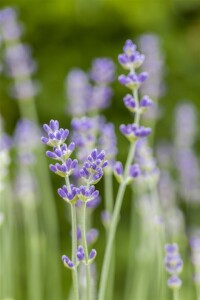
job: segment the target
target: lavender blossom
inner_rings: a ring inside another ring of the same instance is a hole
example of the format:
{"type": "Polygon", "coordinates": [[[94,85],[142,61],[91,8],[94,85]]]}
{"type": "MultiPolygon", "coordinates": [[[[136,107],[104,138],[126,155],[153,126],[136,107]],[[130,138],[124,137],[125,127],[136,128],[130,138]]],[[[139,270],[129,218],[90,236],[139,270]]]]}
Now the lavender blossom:
{"type": "Polygon", "coordinates": [[[86,236],[87,244],[90,245],[94,244],[98,238],[99,234],[99,231],[97,229],[93,228],[92,228],[87,232],[86,236]]]}
{"type": "Polygon", "coordinates": [[[98,195],[99,193],[96,189],[95,191],[95,186],[93,185],[89,187],[84,186],[80,186],[80,187],[76,189],[76,193],[79,198],[82,202],[88,202],[95,199],[98,195]]]}
{"type": "Polygon", "coordinates": [[[74,70],[70,71],[66,79],[66,93],[69,103],[69,113],[74,116],[80,116],[84,114],[86,114],[88,107],[88,100],[91,96],[91,93],[92,89],[89,83],[89,79],[86,73],[80,69],[72,69],[74,70]]]}
{"type": "Polygon", "coordinates": [[[73,131],[72,139],[75,143],[77,151],[77,155],[81,162],[82,162],[87,159],[88,154],[89,155],[96,145],[96,137],[99,132],[99,127],[100,129],[103,123],[103,122],[102,118],[97,116],[98,117],[83,117],[78,119],[78,118],[73,119],[71,123],[73,131]]]}
{"type": "Polygon", "coordinates": [[[84,163],[83,167],[80,171],[80,174],[83,179],[88,183],[91,184],[95,184],[102,178],[103,174],[103,169],[107,166],[108,162],[105,159],[105,153],[104,151],[98,152],[97,148],[96,150],[95,148],[88,157],[87,159],[84,163]]]}
{"type": "Polygon", "coordinates": [[[140,52],[136,51],[136,47],[131,40],[127,40],[124,47],[123,46],[124,53],[119,55],[118,58],[118,59],[120,63],[124,68],[129,70],[134,69],[135,69],[141,66],[144,61],[144,55],[139,53],[140,52]]]}
{"type": "Polygon", "coordinates": [[[169,287],[173,289],[175,289],[180,288],[180,287],[182,283],[178,276],[178,274],[182,271],[183,263],[178,251],[178,245],[174,243],[175,244],[166,244],[165,247],[166,254],[165,259],[165,263],[166,271],[170,274],[172,274],[172,277],[169,278],[167,282],[169,287]]]}
{"type": "MultiPolygon", "coordinates": [[[[141,50],[145,55],[145,60],[142,66],[142,70],[148,71],[149,76],[149,80],[144,83],[141,88],[142,93],[150,96],[156,103],[159,98],[162,97],[165,91],[165,87],[163,82],[164,72],[164,58],[161,47],[161,39],[156,35],[151,33],[143,35],[139,38],[139,45],[141,50]]],[[[158,106],[154,103],[148,111],[144,116],[145,119],[153,119],[158,118],[159,114],[158,106]]]]}
{"type": "Polygon", "coordinates": [[[77,250],[77,257],[79,261],[83,261],[85,257],[84,251],[82,246],[79,246],[77,250]]]}
{"type": "Polygon", "coordinates": [[[157,166],[157,162],[153,156],[151,148],[148,145],[147,139],[143,138],[138,141],[136,147],[136,161],[139,165],[141,170],[140,178],[139,176],[138,184],[142,184],[147,183],[152,186],[156,186],[157,183],[159,178],[159,170],[157,166]]]}
{"type": "Polygon", "coordinates": [[[141,86],[143,82],[147,79],[148,75],[146,72],[143,72],[138,75],[134,74],[129,74],[128,76],[122,75],[120,75],[118,79],[121,84],[126,86],[128,88],[132,90],[137,89],[141,86]]]}
{"type": "Polygon", "coordinates": [[[0,11],[0,24],[2,35],[4,40],[8,41],[12,41],[16,40],[21,36],[22,30],[22,26],[18,23],[17,18],[17,11],[12,8],[6,8],[0,11]]]}
{"type": "Polygon", "coordinates": [[[68,158],[65,162],[61,164],[57,163],[55,165],[51,164],[50,165],[50,170],[58,175],[62,177],[70,176],[74,171],[76,168],[78,164],[78,160],[74,159],[73,161],[71,158],[68,158]]]}
{"type": "Polygon", "coordinates": [[[118,182],[121,183],[123,179],[124,172],[122,163],[119,161],[115,163],[113,167],[113,172],[118,182]]]}
{"type": "Polygon", "coordinates": [[[102,109],[106,108],[110,103],[113,93],[111,88],[109,85],[114,79],[114,74],[115,70],[113,62],[107,58],[99,58],[94,60],[92,64],[92,68],[89,74],[79,69],[75,69],[71,71],[67,77],[66,82],[67,97],[70,103],[70,113],[74,116],[78,116],[85,115],[89,112],[93,112],[102,109]],[[93,83],[90,83],[89,79],[92,79],[93,83]]]}
{"type": "MultiPolygon", "coordinates": [[[[110,166],[111,168],[114,163],[116,154],[117,154],[116,140],[116,136],[114,131],[114,127],[112,123],[103,123],[103,121],[100,127],[100,135],[98,143],[101,150],[102,148],[105,152],[106,158],[107,159],[109,163],[108,167],[110,166]]],[[[109,168],[106,168],[106,170],[109,170],[109,168]]]]}
{"type": "Polygon", "coordinates": [[[92,66],[90,74],[91,79],[96,83],[99,84],[107,84],[111,83],[114,79],[115,68],[114,64],[112,60],[108,58],[97,58],[92,62],[92,66]]]}
{"type": "Polygon", "coordinates": [[[75,186],[71,184],[70,187],[68,187],[65,185],[61,188],[58,189],[58,193],[60,197],[64,199],[66,202],[71,203],[76,203],[76,202],[78,198],[77,194],[77,190],[75,186]]]}
{"type": "Polygon", "coordinates": [[[130,124],[126,125],[122,124],[121,126],[120,124],[120,130],[123,135],[125,135],[130,142],[134,142],[137,140],[135,139],[147,137],[151,132],[151,128],[141,126],[141,127],[135,124],[130,124]]]}
{"type": "Polygon", "coordinates": [[[174,154],[175,164],[178,172],[179,184],[179,193],[182,199],[188,202],[193,203],[198,203],[200,199],[199,200],[200,186],[200,169],[199,162],[193,149],[192,149],[197,133],[197,122],[195,110],[195,107],[190,104],[183,103],[178,106],[176,110],[175,131],[175,149],[174,154]]]}
{"type": "Polygon", "coordinates": [[[49,124],[50,125],[44,124],[43,129],[47,132],[48,136],[48,138],[46,137],[42,137],[41,140],[43,143],[48,145],[52,147],[60,147],[65,141],[69,134],[69,130],[65,129],[59,128],[59,122],[56,120],[51,120],[49,124]]]}
{"type": "Polygon", "coordinates": [[[5,42],[5,68],[8,75],[14,79],[14,83],[10,90],[12,98],[23,100],[29,100],[37,94],[39,90],[39,85],[35,82],[30,79],[30,76],[35,72],[36,68],[36,63],[32,60],[30,48],[27,46],[20,43],[20,37],[22,32],[21,27],[17,19],[17,14],[15,10],[11,8],[8,8],[0,11],[0,25],[3,39],[5,42]]]}
{"type": "Polygon", "coordinates": [[[109,228],[111,224],[112,219],[112,215],[111,213],[107,211],[103,211],[101,214],[101,219],[103,224],[106,229],[110,229],[109,228]]]}
{"type": "Polygon", "coordinates": [[[64,264],[64,266],[70,269],[73,269],[74,267],[74,265],[72,261],[65,255],[63,255],[62,258],[62,260],[64,264]]]}
{"type": "Polygon", "coordinates": [[[27,119],[22,119],[17,123],[14,136],[14,142],[18,150],[18,157],[20,161],[21,164],[26,165],[30,165],[35,164],[36,160],[35,153],[37,150],[39,143],[40,131],[36,124],[33,122],[27,119]]]}

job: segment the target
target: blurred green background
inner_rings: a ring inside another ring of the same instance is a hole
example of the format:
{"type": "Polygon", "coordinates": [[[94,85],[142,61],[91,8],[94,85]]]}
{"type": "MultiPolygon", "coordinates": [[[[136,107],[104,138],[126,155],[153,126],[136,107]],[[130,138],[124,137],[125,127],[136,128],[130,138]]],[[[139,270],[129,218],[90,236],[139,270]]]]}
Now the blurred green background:
{"type": "MultiPolygon", "coordinates": [[[[24,25],[25,31],[23,37],[24,42],[30,44],[33,50],[33,56],[38,64],[38,71],[35,76],[41,84],[41,92],[37,98],[36,104],[41,122],[47,122],[51,117],[66,122],[64,88],[64,79],[69,70],[74,66],[89,70],[92,58],[105,56],[110,57],[116,62],[118,75],[123,71],[117,62],[117,56],[124,42],[128,38],[136,40],[141,33],[152,32],[159,34],[163,44],[163,51],[166,58],[166,77],[167,93],[162,101],[162,105],[165,111],[165,117],[161,120],[162,130],[159,135],[170,135],[171,113],[178,100],[189,99],[194,102],[196,106],[200,107],[199,97],[200,91],[200,41],[199,37],[200,27],[200,4],[198,0],[177,0],[171,1],[167,0],[159,1],[148,0],[143,1],[97,0],[46,0],[42,1],[36,0],[0,0],[0,7],[11,5],[19,9],[20,19],[24,25]]],[[[8,82],[1,78],[0,86],[1,112],[6,121],[6,127],[8,131],[12,131],[19,116],[16,102],[9,98],[7,94],[8,82]]],[[[117,120],[117,125],[125,117],[126,111],[122,104],[121,98],[125,91],[117,82],[115,87],[115,95],[111,109],[106,111],[110,120],[117,120]],[[115,106],[115,113],[110,113],[115,106]]]]}
{"type": "MultiPolygon", "coordinates": [[[[64,88],[64,79],[71,68],[78,67],[88,70],[91,64],[91,60],[97,57],[111,57],[116,63],[118,76],[123,71],[116,60],[126,39],[130,38],[137,42],[137,38],[144,33],[153,32],[159,35],[162,43],[162,49],[165,57],[166,67],[165,77],[166,87],[166,92],[160,103],[163,109],[164,113],[157,127],[156,138],[161,139],[170,138],[172,133],[172,112],[178,102],[189,98],[196,106],[199,113],[200,109],[200,40],[199,36],[200,30],[200,4],[198,0],[158,0],[129,0],[75,0],[0,0],[0,7],[13,6],[19,10],[19,18],[24,25],[23,42],[30,44],[33,51],[33,56],[38,65],[38,70],[34,76],[39,82],[41,86],[41,91],[37,97],[36,104],[41,124],[48,122],[51,118],[58,119],[63,127],[68,127],[70,123],[70,118],[66,113],[66,102],[64,88]]],[[[105,111],[108,120],[115,122],[119,143],[119,158],[124,161],[128,145],[118,131],[118,125],[131,119],[123,105],[122,98],[127,91],[116,81],[113,86],[115,94],[110,108],[105,111]]],[[[0,87],[0,110],[5,122],[5,128],[8,133],[12,134],[17,121],[20,117],[17,102],[8,96],[8,90],[10,81],[1,74],[0,87]]],[[[65,216],[63,212],[64,204],[58,201],[60,228],[62,239],[62,248],[64,252],[67,244],[65,238],[70,230],[66,226],[65,216]]],[[[125,218],[118,233],[117,242],[127,238],[124,234],[129,225],[129,219],[125,218]]],[[[117,283],[120,279],[123,270],[124,255],[123,248],[119,248],[117,254],[120,260],[119,275],[117,275],[117,283]]],[[[102,246],[104,242],[103,235],[98,242],[97,248],[101,256],[104,250],[102,246]]],[[[127,200],[124,204],[124,214],[128,213],[129,204],[127,200]]],[[[53,177],[55,187],[60,186],[60,179],[53,177]]],[[[99,216],[102,207],[94,213],[99,216]]],[[[70,276],[63,267],[64,276],[70,276]]],[[[97,220],[96,225],[103,231],[97,220]]],[[[198,143],[196,148],[200,148],[198,143]]]]}

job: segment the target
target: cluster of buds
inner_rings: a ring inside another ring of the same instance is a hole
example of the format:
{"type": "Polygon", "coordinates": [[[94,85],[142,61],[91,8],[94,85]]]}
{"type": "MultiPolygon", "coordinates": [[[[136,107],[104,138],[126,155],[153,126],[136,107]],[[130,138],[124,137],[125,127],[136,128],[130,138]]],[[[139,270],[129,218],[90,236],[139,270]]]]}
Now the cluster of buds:
{"type": "MultiPolygon", "coordinates": [[[[119,76],[119,82],[131,90],[133,94],[133,96],[129,94],[126,95],[123,100],[125,105],[128,110],[138,115],[139,116],[148,110],[148,108],[152,106],[152,100],[148,96],[144,95],[140,101],[139,100],[136,92],[146,80],[148,76],[147,72],[143,72],[139,74],[136,74],[135,69],[139,68],[142,64],[144,60],[144,55],[136,51],[136,46],[131,40],[127,40],[123,48],[123,54],[118,55],[118,59],[123,68],[127,69],[130,72],[127,76],[123,74],[119,76]]],[[[126,125],[122,124],[120,127],[120,130],[125,137],[132,143],[136,141],[136,139],[147,137],[151,132],[151,128],[140,127],[137,120],[136,123],[126,125]]]]}
{"type": "Polygon", "coordinates": [[[69,109],[71,114],[77,117],[88,113],[89,112],[97,111],[105,108],[109,106],[111,98],[113,94],[111,87],[109,86],[114,79],[115,68],[114,64],[111,59],[107,58],[96,58],[92,63],[91,70],[87,73],[79,69],[75,69],[70,72],[67,77],[66,81],[66,85],[67,97],[70,103],[69,109]]]}
{"type": "Polygon", "coordinates": [[[113,168],[113,172],[118,182],[120,183],[125,180],[125,184],[129,184],[129,183],[133,182],[133,180],[137,178],[140,174],[141,173],[140,168],[138,164],[134,164],[129,167],[129,173],[127,178],[125,179],[124,173],[124,169],[122,163],[119,161],[117,161],[114,166],[113,168]]]}
{"type": "MultiPolygon", "coordinates": [[[[104,151],[98,151],[97,149],[93,149],[91,153],[87,158],[84,163],[82,168],[78,171],[79,175],[86,183],[86,185],[82,185],[78,187],[78,188],[71,184],[65,185],[61,188],[58,189],[58,194],[67,202],[71,204],[77,203],[78,200],[89,203],[96,200],[99,194],[94,185],[102,178],[103,174],[103,170],[107,165],[108,163],[105,159],[105,155],[104,151]]],[[[45,144],[53,147],[53,151],[47,151],[46,155],[51,158],[59,161],[62,163],[50,164],[50,170],[58,175],[67,179],[74,173],[78,166],[78,160],[76,159],[72,160],[70,157],[73,152],[75,148],[75,143],[70,143],[68,147],[65,143],[65,141],[70,133],[67,129],[59,128],[59,122],[55,120],[51,120],[48,126],[46,123],[43,127],[49,137],[42,137],[41,141],[45,144]]]]}
{"type": "Polygon", "coordinates": [[[178,275],[182,270],[183,264],[182,260],[179,253],[178,245],[174,243],[175,244],[166,244],[165,247],[166,254],[165,259],[165,267],[167,272],[172,275],[168,280],[167,282],[168,286],[172,289],[178,289],[181,287],[182,283],[182,282],[178,275]]]}
{"type": "MultiPolygon", "coordinates": [[[[86,264],[85,258],[85,254],[82,246],[79,246],[77,249],[76,253],[77,259],[77,266],[75,266],[71,259],[68,256],[64,255],[62,256],[62,260],[64,264],[64,266],[68,268],[69,269],[73,269],[78,266],[81,262],[85,264],[86,264]]],[[[96,250],[94,249],[92,249],[89,254],[89,255],[88,259],[87,264],[92,264],[97,254],[96,250]]]]}

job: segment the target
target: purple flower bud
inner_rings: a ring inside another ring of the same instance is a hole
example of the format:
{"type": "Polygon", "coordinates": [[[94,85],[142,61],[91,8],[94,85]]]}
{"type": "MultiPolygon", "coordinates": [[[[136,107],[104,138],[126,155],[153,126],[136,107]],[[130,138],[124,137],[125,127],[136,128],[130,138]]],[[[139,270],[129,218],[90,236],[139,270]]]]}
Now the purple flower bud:
{"type": "Polygon", "coordinates": [[[107,227],[107,230],[110,226],[112,219],[112,215],[111,213],[107,211],[103,211],[101,214],[101,216],[102,222],[106,229],[107,227]]]}
{"type": "Polygon", "coordinates": [[[86,235],[86,239],[88,244],[90,245],[94,243],[95,243],[95,242],[97,239],[99,235],[99,234],[98,230],[97,230],[93,228],[89,230],[86,235]]]}
{"type": "Polygon", "coordinates": [[[77,199],[77,190],[75,186],[71,184],[70,187],[70,188],[65,185],[61,188],[58,189],[58,192],[59,196],[69,203],[76,203],[77,199]]]}
{"type": "Polygon", "coordinates": [[[123,178],[123,174],[124,172],[122,163],[119,161],[115,163],[113,167],[113,172],[118,182],[121,183],[121,182],[123,178]]]}
{"type": "MultiPolygon", "coordinates": [[[[81,228],[79,227],[77,227],[77,234],[76,232],[77,237],[77,241],[81,241],[82,237],[82,235],[81,228]]],[[[78,201],[77,200],[77,202],[78,202],[78,201]]]]}
{"type": "Polygon", "coordinates": [[[86,161],[84,163],[83,167],[80,171],[80,175],[87,183],[88,179],[90,184],[95,184],[102,178],[103,174],[103,170],[107,165],[107,161],[103,160],[105,159],[105,152],[103,151],[100,152],[96,149],[94,149],[88,157],[86,161]]]}
{"type": "Polygon", "coordinates": [[[123,100],[125,105],[131,112],[135,112],[136,106],[136,102],[133,97],[129,94],[127,94],[124,98],[123,100]]]}
{"type": "Polygon", "coordinates": [[[176,275],[172,275],[168,280],[167,283],[170,288],[175,289],[179,289],[181,287],[182,283],[181,279],[176,275]]]}
{"type": "Polygon", "coordinates": [[[90,75],[93,81],[94,81],[99,84],[108,84],[114,80],[114,76],[115,68],[114,64],[111,59],[105,58],[98,58],[94,60],[92,64],[92,69],[90,75]]]}
{"type": "Polygon", "coordinates": [[[51,120],[49,124],[50,125],[44,124],[43,129],[47,132],[48,136],[48,138],[44,137],[41,138],[41,141],[46,144],[52,147],[58,147],[62,145],[65,141],[69,134],[69,130],[65,129],[65,130],[61,128],[59,130],[59,122],[56,120],[51,120]]]}
{"type": "Polygon", "coordinates": [[[139,176],[141,172],[140,169],[139,165],[137,164],[133,164],[135,165],[131,165],[129,171],[129,176],[133,178],[135,178],[139,176]]]}
{"type": "Polygon", "coordinates": [[[76,193],[80,200],[84,202],[87,202],[92,200],[96,198],[97,196],[98,198],[99,191],[95,190],[95,189],[94,185],[87,187],[82,185],[81,187],[80,185],[80,187],[76,189],[76,193]]]}
{"type": "Polygon", "coordinates": [[[62,260],[64,264],[64,266],[70,269],[74,268],[74,265],[72,261],[65,255],[63,255],[62,258],[62,260]]]}
{"type": "Polygon", "coordinates": [[[96,250],[94,249],[92,249],[89,255],[89,260],[92,260],[93,261],[97,254],[96,250]]]}
{"type": "Polygon", "coordinates": [[[146,108],[151,107],[153,102],[152,101],[148,96],[143,96],[143,97],[140,102],[140,107],[142,108],[146,108]]]}
{"type": "Polygon", "coordinates": [[[79,261],[81,261],[85,258],[84,251],[82,246],[79,246],[77,250],[77,257],[79,261]]]}
{"type": "Polygon", "coordinates": [[[124,47],[123,48],[124,53],[128,56],[130,56],[134,54],[136,50],[136,46],[131,40],[127,40],[125,43],[124,47]]]}
{"type": "Polygon", "coordinates": [[[166,244],[165,247],[166,254],[169,256],[172,256],[177,254],[179,249],[178,250],[178,245],[175,243],[171,244],[166,244]]]}

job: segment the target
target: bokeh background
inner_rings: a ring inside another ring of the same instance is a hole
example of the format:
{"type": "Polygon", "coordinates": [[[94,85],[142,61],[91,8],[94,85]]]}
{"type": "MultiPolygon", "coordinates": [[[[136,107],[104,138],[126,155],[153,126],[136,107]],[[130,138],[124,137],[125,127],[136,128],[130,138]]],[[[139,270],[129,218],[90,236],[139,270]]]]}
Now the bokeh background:
{"type": "MultiPolygon", "coordinates": [[[[132,1],[110,0],[27,0],[0,0],[0,9],[9,6],[14,6],[19,12],[19,19],[24,25],[23,42],[28,43],[33,51],[33,56],[39,67],[34,77],[39,82],[41,90],[36,99],[36,105],[40,123],[47,123],[51,118],[59,120],[61,125],[66,128],[70,126],[70,117],[66,111],[67,101],[65,95],[64,80],[71,68],[78,67],[88,70],[93,59],[97,57],[111,57],[116,64],[117,74],[121,74],[122,70],[117,61],[117,57],[126,39],[130,38],[136,42],[141,34],[152,32],[160,37],[162,50],[165,60],[165,72],[164,77],[166,88],[166,92],[160,100],[160,105],[162,109],[162,115],[156,128],[156,140],[164,139],[171,140],[173,129],[172,125],[174,109],[179,101],[186,100],[192,101],[196,107],[198,117],[200,109],[200,40],[199,36],[200,28],[200,4],[198,0],[165,0],[161,1],[149,0],[132,1]]],[[[121,123],[128,122],[130,117],[123,105],[122,99],[126,91],[117,81],[113,84],[114,94],[111,107],[106,109],[104,113],[108,120],[115,123],[118,140],[119,153],[118,158],[123,161],[125,160],[128,146],[123,137],[119,134],[118,127],[121,123]]],[[[18,105],[8,94],[10,80],[1,74],[0,83],[0,110],[5,123],[5,131],[11,135],[20,116],[18,105]]],[[[63,202],[56,195],[56,190],[60,185],[60,179],[52,175],[51,177],[55,192],[57,212],[59,217],[59,233],[61,240],[61,255],[65,251],[70,240],[69,234],[70,226],[66,219],[66,213],[63,202]]],[[[126,199],[123,210],[123,218],[118,231],[117,242],[123,245],[127,239],[126,233],[129,226],[129,213],[130,204],[126,199]]],[[[101,233],[96,247],[99,251],[99,257],[102,257],[104,249],[104,230],[100,222],[99,216],[102,209],[102,204],[95,212],[95,222],[101,233]]],[[[123,265],[124,259],[124,247],[119,247],[117,253],[120,263],[115,282],[120,282],[124,271],[123,265]]],[[[70,280],[70,274],[61,266],[62,272],[63,289],[68,290],[68,285],[64,283],[70,280]]],[[[195,146],[196,151],[200,154],[200,144],[198,140],[195,146]]],[[[195,222],[200,225],[197,217],[195,222]]],[[[121,291],[118,287],[116,294],[121,291]]],[[[100,266],[101,259],[97,262],[100,266]]]]}

